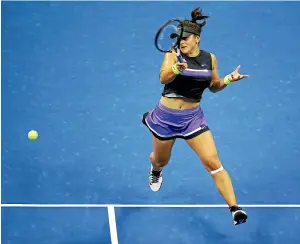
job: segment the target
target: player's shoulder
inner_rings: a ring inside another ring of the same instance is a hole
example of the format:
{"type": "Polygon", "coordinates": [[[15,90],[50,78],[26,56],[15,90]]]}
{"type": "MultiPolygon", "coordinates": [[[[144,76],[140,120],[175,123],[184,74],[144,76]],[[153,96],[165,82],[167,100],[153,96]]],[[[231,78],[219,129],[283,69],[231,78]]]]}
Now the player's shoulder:
{"type": "Polygon", "coordinates": [[[202,56],[203,55],[211,56],[212,58],[216,58],[215,54],[207,50],[205,50],[201,49],[202,56]]]}
{"type": "Polygon", "coordinates": [[[207,51],[203,50],[206,55],[210,57],[213,62],[215,62],[217,60],[216,55],[212,52],[207,51]]]}
{"type": "Polygon", "coordinates": [[[215,54],[209,51],[201,49],[202,56],[206,57],[205,58],[210,60],[211,66],[213,70],[215,66],[216,67],[217,60],[215,54]]]}

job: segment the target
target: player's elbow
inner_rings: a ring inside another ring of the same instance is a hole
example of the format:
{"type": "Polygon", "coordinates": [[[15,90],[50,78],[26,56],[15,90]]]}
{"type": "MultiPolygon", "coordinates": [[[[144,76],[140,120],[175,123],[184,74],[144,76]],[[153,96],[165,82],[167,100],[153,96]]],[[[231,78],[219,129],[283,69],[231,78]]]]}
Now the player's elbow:
{"type": "Polygon", "coordinates": [[[170,82],[168,81],[170,80],[166,79],[166,77],[160,76],[160,83],[162,84],[166,84],[170,82]]]}
{"type": "Polygon", "coordinates": [[[217,93],[219,91],[215,89],[211,89],[209,90],[213,93],[217,93]]]}
{"type": "Polygon", "coordinates": [[[173,75],[163,74],[162,74],[159,76],[161,84],[167,84],[173,81],[174,79],[173,75]]]}
{"type": "Polygon", "coordinates": [[[213,86],[211,86],[210,88],[209,86],[209,91],[213,93],[217,93],[219,90],[213,86]]]}

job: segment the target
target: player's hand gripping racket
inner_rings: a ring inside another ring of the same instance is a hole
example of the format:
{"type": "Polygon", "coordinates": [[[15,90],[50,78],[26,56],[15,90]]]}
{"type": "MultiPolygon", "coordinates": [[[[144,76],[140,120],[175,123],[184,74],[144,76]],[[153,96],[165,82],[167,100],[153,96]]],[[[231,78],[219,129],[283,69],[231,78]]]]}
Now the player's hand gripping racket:
{"type": "Polygon", "coordinates": [[[155,45],[158,50],[165,53],[167,52],[171,52],[172,50],[176,50],[176,54],[179,61],[179,62],[183,63],[184,61],[180,53],[180,51],[178,47],[180,43],[181,37],[182,39],[183,30],[183,26],[180,20],[176,19],[171,19],[162,25],[157,32],[155,38],[155,45]]]}

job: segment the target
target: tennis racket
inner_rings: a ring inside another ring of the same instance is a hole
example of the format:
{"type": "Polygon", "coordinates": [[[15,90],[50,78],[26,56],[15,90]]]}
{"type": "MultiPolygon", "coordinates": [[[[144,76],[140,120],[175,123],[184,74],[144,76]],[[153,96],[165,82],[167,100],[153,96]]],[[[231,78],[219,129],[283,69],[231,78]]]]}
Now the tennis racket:
{"type": "Polygon", "coordinates": [[[183,33],[183,26],[181,21],[177,19],[172,19],[166,22],[160,27],[155,36],[155,45],[158,51],[166,53],[173,51],[171,50],[176,50],[176,54],[179,61],[179,62],[183,62],[183,59],[180,53],[180,51],[178,47],[183,33]]]}

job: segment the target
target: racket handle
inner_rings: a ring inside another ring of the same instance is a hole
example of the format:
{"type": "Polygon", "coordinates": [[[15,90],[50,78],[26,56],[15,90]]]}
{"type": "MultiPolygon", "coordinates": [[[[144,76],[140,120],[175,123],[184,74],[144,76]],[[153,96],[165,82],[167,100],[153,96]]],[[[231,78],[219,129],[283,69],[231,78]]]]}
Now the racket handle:
{"type": "Polygon", "coordinates": [[[184,61],[181,55],[179,55],[181,54],[177,55],[177,57],[180,63],[183,63],[184,61]]]}
{"type": "Polygon", "coordinates": [[[179,62],[181,63],[185,62],[184,61],[182,57],[179,49],[177,49],[176,54],[179,62]]]}

